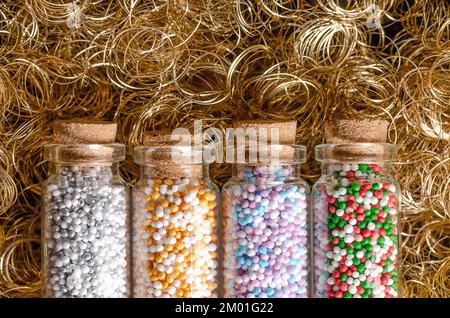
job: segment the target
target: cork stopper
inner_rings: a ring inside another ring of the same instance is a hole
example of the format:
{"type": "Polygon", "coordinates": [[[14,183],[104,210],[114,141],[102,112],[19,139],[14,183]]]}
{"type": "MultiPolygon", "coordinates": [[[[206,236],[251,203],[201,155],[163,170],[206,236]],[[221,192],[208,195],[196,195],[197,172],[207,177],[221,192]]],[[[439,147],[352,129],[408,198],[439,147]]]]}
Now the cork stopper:
{"type": "Polygon", "coordinates": [[[187,135],[179,134],[175,133],[168,129],[149,131],[144,134],[144,145],[150,147],[175,145],[181,141],[192,142],[192,139],[191,135],[187,135]]]}
{"type": "Polygon", "coordinates": [[[46,158],[51,161],[69,164],[90,165],[111,165],[114,161],[124,160],[124,149],[123,145],[115,144],[117,128],[117,124],[90,118],[78,118],[69,120],[60,120],[55,122],[53,129],[54,144],[46,146],[46,158]]]}
{"type": "Polygon", "coordinates": [[[324,129],[327,143],[343,144],[358,143],[385,143],[387,134],[388,121],[384,120],[335,120],[337,121],[326,122],[324,129]]]}
{"type": "Polygon", "coordinates": [[[164,178],[200,177],[203,173],[203,167],[201,163],[196,163],[194,156],[197,155],[201,159],[202,154],[201,149],[196,149],[191,145],[192,139],[191,134],[177,134],[168,129],[149,131],[144,134],[144,147],[139,147],[135,149],[135,161],[144,165],[145,173],[153,177],[164,178]],[[182,141],[184,145],[178,145],[182,141]]]}
{"type": "Polygon", "coordinates": [[[316,160],[350,161],[357,162],[374,162],[391,160],[395,155],[395,146],[386,144],[388,121],[384,120],[369,120],[365,119],[359,120],[354,120],[340,119],[325,123],[324,130],[327,144],[316,146],[316,160]]]}
{"type": "Polygon", "coordinates": [[[290,145],[295,144],[296,132],[297,124],[295,120],[267,120],[261,119],[259,120],[237,120],[233,122],[233,128],[242,128],[247,135],[249,129],[256,129],[256,135],[259,141],[259,129],[266,129],[267,138],[267,142],[270,143],[271,141],[271,129],[278,129],[279,137],[278,143],[281,144],[290,145]]]}
{"type": "MultiPolygon", "coordinates": [[[[274,162],[287,163],[294,160],[296,154],[295,149],[291,146],[295,144],[296,131],[297,125],[295,120],[268,120],[262,119],[260,120],[238,120],[233,122],[233,128],[242,128],[246,137],[245,144],[247,148],[246,153],[246,164],[251,164],[250,158],[255,158],[255,154],[257,151],[258,162],[254,164],[268,164],[270,159],[274,161],[274,162]],[[250,129],[254,130],[256,134],[256,139],[259,144],[260,138],[260,129],[265,129],[267,145],[267,147],[261,147],[264,145],[258,144],[258,149],[250,149],[249,146],[250,146],[248,138],[250,129]],[[276,129],[278,132],[278,141],[272,139],[272,129],[276,129]]],[[[237,146],[242,141],[236,140],[237,146]]]]}
{"type": "Polygon", "coordinates": [[[117,129],[117,124],[110,122],[87,118],[76,118],[76,119],[56,121],[54,125],[54,142],[58,144],[110,144],[115,142],[117,129]]]}

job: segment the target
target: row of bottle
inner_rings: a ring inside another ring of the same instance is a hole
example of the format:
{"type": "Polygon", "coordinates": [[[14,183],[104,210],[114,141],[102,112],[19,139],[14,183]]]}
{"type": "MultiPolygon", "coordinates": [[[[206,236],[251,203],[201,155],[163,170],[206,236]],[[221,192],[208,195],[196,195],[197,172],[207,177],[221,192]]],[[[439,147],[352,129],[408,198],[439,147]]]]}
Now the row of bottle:
{"type": "Polygon", "coordinates": [[[146,134],[144,145],[135,148],[134,159],[140,166],[140,179],[133,187],[130,201],[126,184],[120,178],[118,165],[125,157],[125,146],[114,143],[116,125],[103,122],[72,121],[55,124],[55,143],[45,147],[45,158],[51,162],[50,176],[43,189],[42,248],[44,292],[45,297],[268,297],[322,297],[341,298],[398,297],[399,189],[390,170],[395,154],[395,146],[383,143],[386,132],[383,122],[342,121],[328,128],[327,144],[316,146],[316,159],[322,162],[322,175],[311,191],[307,183],[299,176],[299,166],[306,161],[306,147],[292,144],[296,128],[295,122],[240,121],[237,125],[245,128],[275,126],[280,128],[279,159],[274,165],[259,161],[234,163],[232,178],[223,186],[222,195],[209,178],[207,164],[188,163],[194,148],[175,145],[166,135],[146,134]],[[132,209],[131,223],[127,215],[130,205],[132,209]],[[179,161],[174,164],[174,151],[179,161]]]}

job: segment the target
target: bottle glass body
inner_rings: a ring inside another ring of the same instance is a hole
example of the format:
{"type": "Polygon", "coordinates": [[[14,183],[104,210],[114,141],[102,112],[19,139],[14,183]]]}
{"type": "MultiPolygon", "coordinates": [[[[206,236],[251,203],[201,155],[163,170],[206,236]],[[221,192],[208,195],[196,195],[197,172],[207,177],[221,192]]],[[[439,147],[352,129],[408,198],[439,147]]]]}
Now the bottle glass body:
{"type": "Polygon", "coordinates": [[[236,164],[233,169],[233,177],[224,185],[222,193],[223,203],[223,288],[224,297],[239,298],[246,298],[287,297],[294,298],[307,297],[309,292],[308,285],[309,254],[308,239],[308,223],[309,185],[299,177],[298,164],[291,162],[274,165],[242,165],[236,164]]]}
{"type": "MultiPolygon", "coordinates": [[[[207,165],[166,165],[162,167],[155,164],[146,164],[144,160],[136,160],[141,166],[141,173],[139,181],[133,188],[132,194],[133,212],[133,274],[134,286],[133,291],[134,297],[144,298],[148,297],[153,298],[168,297],[175,298],[203,298],[218,297],[218,272],[219,268],[218,259],[218,232],[219,194],[218,189],[209,178],[207,165]]],[[[153,150],[141,147],[135,150],[136,158],[145,158],[145,153],[153,150]]]]}
{"type": "MultiPolygon", "coordinates": [[[[54,146],[47,149],[47,157],[51,161],[50,176],[43,186],[42,215],[42,252],[43,296],[48,297],[81,297],[85,298],[128,297],[130,289],[128,212],[129,198],[126,183],[119,177],[118,162],[85,162],[81,163],[71,162],[59,162],[59,154],[64,153],[63,146],[54,146]]],[[[118,148],[121,146],[110,146],[118,148]]]]}
{"type": "Polygon", "coordinates": [[[392,173],[390,161],[373,158],[361,158],[354,160],[350,157],[345,160],[337,160],[319,155],[322,159],[322,175],[313,188],[313,230],[314,250],[313,261],[314,297],[324,298],[387,298],[398,297],[399,293],[398,283],[400,231],[399,221],[400,197],[400,189],[392,173]]]}

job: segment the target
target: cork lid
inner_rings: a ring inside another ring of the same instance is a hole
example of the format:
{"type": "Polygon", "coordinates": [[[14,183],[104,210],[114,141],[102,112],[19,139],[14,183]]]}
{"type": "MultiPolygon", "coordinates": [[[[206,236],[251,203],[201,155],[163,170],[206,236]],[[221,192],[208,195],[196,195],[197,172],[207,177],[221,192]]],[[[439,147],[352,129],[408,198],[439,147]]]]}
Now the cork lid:
{"type": "Polygon", "coordinates": [[[386,144],[387,131],[389,123],[385,120],[372,120],[368,119],[356,120],[341,119],[327,122],[324,127],[325,136],[327,144],[320,145],[316,146],[316,160],[367,162],[387,161],[395,159],[395,146],[391,144],[386,144]]]}
{"type": "Polygon", "coordinates": [[[259,140],[260,133],[265,133],[268,143],[272,142],[272,133],[278,133],[278,141],[277,143],[281,144],[290,145],[295,144],[296,132],[297,124],[295,120],[272,120],[261,119],[257,120],[237,120],[233,122],[233,128],[242,128],[247,136],[250,131],[254,131],[256,134],[257,140],[259,140]]]}
{"type": "Polygon", "coordinates": [[[54,123],[53,132],[54,143],[45,146],[44,156],[47,160],[61,163],[87,165],[95,163],[96,165],[101,163],[109,165],[113,162],[125,159],[125,149],[124,145],[114,143],[116,138],[117,124],[115,123],[89,118],[76,118],[69,120],[59,120],[54,123]]]}
{"type": "Polygon", "coordinates": [[[137,164],[144,165],[145,173],[154,177],[163,178],[178,178],[190,176],[195,177],[199,177],[203,175],[202,156],[202,150],[191,145],[192,139],[190,134],[179,133],[176,131],[166,129],[162,130],[149,131],[144,134],[144,146],[139,146],[134,149],[134,159],[137,164]]]}
{"type": "Polygon", "coordinates": [[[55,122],[53,131],[54,137],[54,142],[58,144],[107,144],[114,143],[116,138],[117,127],[116,123],[87,118],[76,118],[69,120],[60,120],[55,122]]]}
{"type": "Polygon", "coordinates": [[[239,135],[235,130],[235,162],[248,165],[256,165],[290,163],[296,163],[297,151],[295,147],[295,141],[297,124],[295,120],[271,120],[261,119],[257,120],[238,120],[233,122],[233,128],[242,128],[246,140],[239,140],[239,135]],[[250,138],[255,138],[254,141],[258,143],[256,148],[250,142],[250,138]]]}
{"type": "Polygon", "coordinates": [[[188,143],[190,144],[192,140],[191,134],[184,134],[169,130],[170,129],[163,129],[161,130],[157,130],[145,132],[144,137],[144,145],[153,147],[158,146],[171,145],[175,145],[180,142],[188,143]]]}
{"type": "Polygon", "coordinates": [[[352,143],[385,143],[387,135],[388,121],[384,120],[369,120],[365,119],[361,120],[346,120],[342,119],[340,120],[330,121],[325,123],[324,130],[327,143],[341,144],[352,143]]]}

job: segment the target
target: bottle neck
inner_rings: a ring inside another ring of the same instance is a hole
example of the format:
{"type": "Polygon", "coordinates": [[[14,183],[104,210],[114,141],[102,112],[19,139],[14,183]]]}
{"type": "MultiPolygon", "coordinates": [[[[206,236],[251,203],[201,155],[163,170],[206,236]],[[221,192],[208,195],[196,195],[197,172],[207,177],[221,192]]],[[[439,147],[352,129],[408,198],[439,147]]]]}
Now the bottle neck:
{"type": "Polygon", "coordinates": [[[392,172],[392,164],[388,162],[367,163],[361,162],[332,162],[322,161],[322,175],[332,175],[344,177],[347,176],[362,176],[385,175],[390,175],[392,172]]]}
{"type": "Polygon", "coordinates": [[[268,165],[252,165],[234,164],[232,173],[233,177],[250,180],[255,177],[258,177],[270,179],[283,179],[292,178],[300,175],[300,164],[290,164],[268,165]]]}
{"type": "Polygon", "coordinates": [[[87,165],[87,164],[80,165],[76,163],[68,163],[50,162],[50,175],[64,176],[83,177],[96,177],[101,175],[114,177],[119,175],[119,162],[101,163],[97,163],[93,162],[87,165]]]}

